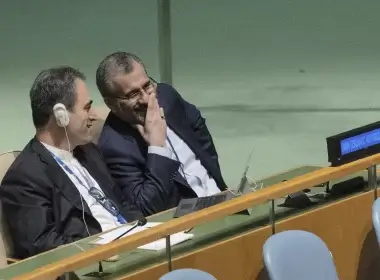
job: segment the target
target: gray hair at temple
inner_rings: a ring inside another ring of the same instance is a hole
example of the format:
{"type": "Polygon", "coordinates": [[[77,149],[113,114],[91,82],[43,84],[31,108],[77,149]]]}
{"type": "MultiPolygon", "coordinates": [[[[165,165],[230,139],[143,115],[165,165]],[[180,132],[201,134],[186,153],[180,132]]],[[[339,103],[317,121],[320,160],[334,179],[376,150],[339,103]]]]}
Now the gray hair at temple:
{"type": "Polygon", "coordinates": [[[113,77],[119,74],[127,74],[133,71],[133,63],[136,62],[140,64],[145,68],[144,64],[138,56],[134,54],[126,52],[116,52],[109,55],[104,59],[102,60],[97,69],[96,74],[96,83],[99,91],[103,97],[107,97],[113,93],[112,77],[113,77]]]}

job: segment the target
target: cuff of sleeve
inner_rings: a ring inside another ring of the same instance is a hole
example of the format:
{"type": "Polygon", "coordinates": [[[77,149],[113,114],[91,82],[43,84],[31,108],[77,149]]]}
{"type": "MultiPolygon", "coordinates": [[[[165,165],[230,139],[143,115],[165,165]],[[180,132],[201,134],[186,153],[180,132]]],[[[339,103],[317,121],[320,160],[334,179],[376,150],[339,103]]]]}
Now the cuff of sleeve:
{"type": "Polygon", "coordinates": [[[149,146],[148,149],[148,153],[152,153],[155,154],[172,159],[172,153],[168,148],[156,146],[149,146]]]}

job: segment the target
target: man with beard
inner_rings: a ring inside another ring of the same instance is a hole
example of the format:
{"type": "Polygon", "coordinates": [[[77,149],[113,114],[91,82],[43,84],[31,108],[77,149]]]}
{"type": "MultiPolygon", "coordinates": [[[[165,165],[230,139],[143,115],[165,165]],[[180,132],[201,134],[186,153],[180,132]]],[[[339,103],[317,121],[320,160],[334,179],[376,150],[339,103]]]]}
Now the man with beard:
{"type": "Polygon", "coordinates": [[[136,204],[146,216],[177,206],[181,198],[188,198],[214,195],[227,188],[222,177],[217,154],[211,135],[199,110],[193,105],[184,100],[174,88],[167,84],[157,83],[148,76],[142,60],[134,54],[122,52],[116,52],[106,57],[100,64],[97,70],[96,77],[97,86],[105,102],[111,111],[106,120],[98,142],[100,148],[111,173],[122,189],[127,199],[136,204]]]}
{"type": "Polygon", "coordinates": [[[131,204],[122,203],[122,195],[110,174],[99,150],[92,142],[91,127],[96,118],[92,108],[92,101],[89,94],[84,75],[76,69],[64,66],[42,71],[36,78],[30,91],[32,117],[36,130],[36,135],[26,146],[5,174],[0,187],[0,197],[12,240],[15,258],[26,258],[57,247],[118,226],[122,224],[143,218],[142,213],[131,204]]]}

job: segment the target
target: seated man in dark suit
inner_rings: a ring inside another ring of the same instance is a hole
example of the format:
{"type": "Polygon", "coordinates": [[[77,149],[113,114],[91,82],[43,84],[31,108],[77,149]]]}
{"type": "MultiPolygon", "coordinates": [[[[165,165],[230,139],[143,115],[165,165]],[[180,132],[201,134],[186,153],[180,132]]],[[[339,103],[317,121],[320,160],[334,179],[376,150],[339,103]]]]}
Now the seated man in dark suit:
{"type": "Polygon", "coordinates": [[[136,204],[145,215],[150,215],[177,206],[181,198],[209,196],[226,189],[225,183],[222,177],[217,154],[211,135],[199,110],[193,105],[184,100],[176,90],[168,84],[156,83],[149,78],[142,62],[137,56],[129,53],[119,52],[107,56],[100,64],[97,70],[96,77],[97,86],[105,102],[111,111],[107,118],[98,142],[99,147],[112,174],[122,189],[127,199],[136,204]]]}
{"type": "Polygon", "coordinates": [[[122,195],[110,174],[99,150],[91,141],[91,125],[95,119],[84,75],[71,67],[60,67],[42,71],[37,77],[30,91],[30,96],[33,122],[36,128],[36,135],[27,145],[8,170],[1,184],[0,196],[5,216],[14,245],[14,258],[25,258],[115,227],[124,223],[134,221],[143,217],[142,213],[133,205],[122,204],[122,195]]]}

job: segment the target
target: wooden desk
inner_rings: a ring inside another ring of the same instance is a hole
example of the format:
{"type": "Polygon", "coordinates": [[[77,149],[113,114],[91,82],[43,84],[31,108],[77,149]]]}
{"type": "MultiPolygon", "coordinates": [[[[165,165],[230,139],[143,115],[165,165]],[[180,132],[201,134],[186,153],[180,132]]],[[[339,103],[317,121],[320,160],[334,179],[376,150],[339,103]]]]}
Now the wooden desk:
{"type": "MultiPolygon", "coordinates": [[[[203,269],[212,273],[219,279],[259,279],[263,277],[261,257],[263,244],[271,233],[271,229],[268,225],[268,217],[269,209],[267,204],[255,206],[253,215],[232,215],[198,226],[193,230],[194,239],[173,247],[174,268],[185,267],[191,267],[203,269]]],[[[122,254],[119,261],[112,263],[103,262],[104,271],[112,274],[102,279],[156,279],[167,271],[165,252],[151,252],[138,249],[122,254]]],[[[302,214],[298,211],[276,207],[277,219],[281,218],[286,219],[276,225],[276,230],[281,230],[287,226],[291,228],[303,228],[304,219],[309,220],[313,219],[313,223],[309,222],[304,225],[310,225],[310,231],[322,228],[327,211],[333,213],[338,205],[347,205],[351,207],[357,207],[357,203],[363,203],[371,207],[374,197],[373,193],[360,194],[321,206],[316,206],[302,214]]],[[[71,244],[10,266],[0,272],[0,278],[7,279],[24,273],[52,262],[77,254],[81,249],[71,244]]],[[[320,167],[308,166],[273,176],[262,181],[266,187],[315,170],[320,167]]],[[[166,221],[172,218],[174,212],[168,211],[148,219],[152,221],[166,221]]],[[[92,279],[83,275],[88,272],[97,270],[98,266],[96,264],[74,272],[79,277],[85,279],[92,279]]],[[[87,243],[97,237],[91,237],[75,243],[85,250],[94,247],[87,243]]],[[[358,216],[354,216],[353,223],[358,224],[358,231],[365,232],[362,224],[357,221],[358,216]]],[[[353,231],[351,240],[356,240],[353,244],[359,245],[360,241],[353,231]]],[[[332,216],[334,224],[340,225],[339,216],[332,216]]],[[[331,230],[327,228],[321,233],[331,235],[331,230]]],[[[340,247],[332,253],[341,255],[340,247]]],[[[342,229],[347,228],[346,224],[341,224],[342,229]]],[[[315,188],[318,192],[322,188],[315,188]]],[[[355,278],[340,278],[344,279],[357,279],[355,278]]],[[[340,272],[343,268],[337,267],[340,272]]],[[[366,177],[366,172],[361,173],[366,177]]],[[[364,209],[364,215],[368,212],[364,209]]]]}
{"type": "MultiPolygon", "coordinates": [[[[371,210],[374,197],[373,192],[366,192],[326,205],[286,219],[276,224],[276,232],[293,229],[298,229],[313,232],[323,239],[332,252],[340,279],[347,280],[368,279],[379,279],[379,259],[379,249],[374,235],[372,231],[371,210]]],[[[242,280],[259,280],[268,279],[262,261],[262,247],[268,237],[272,234],[270,226],[265,226],[259,229],[252,230],[229,239],[218,242],[177,258],[173,262],[173,269],[190,267],[204,270],[212,274],[219,280],[237,279],[242,280]]],[[[124,280],[157,279],[168,271],[167,263],[163,263],[120,278],[124,280]]]]}

